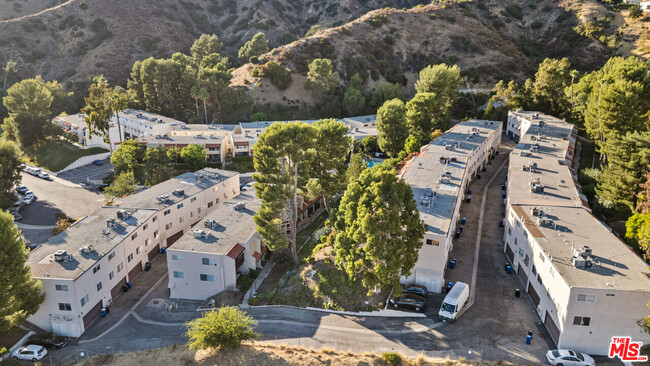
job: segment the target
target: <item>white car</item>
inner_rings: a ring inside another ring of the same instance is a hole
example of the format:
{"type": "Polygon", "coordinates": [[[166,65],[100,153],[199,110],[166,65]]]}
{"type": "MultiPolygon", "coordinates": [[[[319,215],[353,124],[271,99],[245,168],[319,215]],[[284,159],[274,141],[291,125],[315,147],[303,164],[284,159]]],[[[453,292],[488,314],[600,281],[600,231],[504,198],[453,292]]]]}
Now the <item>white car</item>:
{"type": "Polygon", "coordinates": [[[41,173],[41,169],[37,168],[30,168],[29,172],[28,170],[27,172],[32,175],[37,176],[41,173]]]}
{"type": "Polygon", "coordinates": [[[27,191],[24,198],[22,199],[23,203],[24,203],[27,205],[31,204],[36,198],[32,192],[31,191],[27,191]]]}
{"type": "Polygon", "coordinates": [[[589,355],[572,350],[564,349],[557,349],[553,350],[549,350],[546,355],[547,360],[551,365],[562,366],[594,366],[595,362],[593,358],[589,355]]]}
{"type": "Polygon", "coordinates": [[[47,355],[47,351],[44,347],[36,345],[29,345],[18,348],[14,351],[12,355],[14,359],[37,361],[43,359],[47,355]]]}
{"type": "Polygon", "coordinates": [[[39,174],[38,172],[38,177],[43,179],[48,180],[49,178],[49,174],[44,172],[40,172],[39,174]]]}

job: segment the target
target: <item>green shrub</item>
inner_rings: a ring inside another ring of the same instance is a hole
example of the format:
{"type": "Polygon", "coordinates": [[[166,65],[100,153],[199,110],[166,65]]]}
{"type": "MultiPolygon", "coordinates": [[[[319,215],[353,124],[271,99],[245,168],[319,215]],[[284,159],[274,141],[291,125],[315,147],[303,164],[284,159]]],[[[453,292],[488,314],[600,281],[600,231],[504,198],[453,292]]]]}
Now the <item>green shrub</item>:
{"type": "Polygon", "coordinates": [[[524,17],[523,16],[521,8],[518,4],[514,4],[507,6],[505,9],[506,13],[512,17],[520,20],[524,17]]]}
{"type": "Polygon", "coordinates": [[[393,352],[385,352],[383,353],[382,354],[382,358],[389,364],[395,366],[397,365],[401,365],[402,361],[401,355],[397,353],[393,352]]]}
{"type": "Polygon", "coordinates": [[[280,90],[284,90],[288,88],[292,81],[291,72],[287,69],[273,61],[268,61],[265,66],[265,76],[267,76],[273,85],[280,90]]]}
{"type": "Polygon", "coordinates": [[[372,26],[377,28],[382,26],[382,25],[388,21],[387,16],[382,14],[374,14],[373,16],[366,19],[365,21],[372,26]]]}
{"type": "Polygon", "coordinates": [[[543,23],[540,21],[534,21],[530,26],[531,29],[539,29],[543,27],[543,23]]]}
{"type": "Polygon", "coordinates": [[[212,348],[233,349],[240,347],[242,341],[257,339],[260,335],[253,330],[258,323],[250,316],[238,309],[233,307],[223,307],[203,314],[203,316],[187,323],[187,330],[186,335],[189,339],[188,344],[189,348],[193,350],[199,350],[212,348]]]}
{"type": "Polygon", "coordinates": [[[254,282],[255,280],[248,275],[243,275],[239,277],[240,287],[240,291],[243,293],[247,292],[250,288],[254,282]]]}
{"type": "Polygon", "coordinates": [[[260,299],[256,298],[258,297],[254,297],[249,299],[249,305],[254,306],[259,306],[260,304],[260,299]]]}
{"type": "Polygon", "coordinates": [[[1,349],[0,347],[0,356],[1,356],[9,352],[7,348],[6,347],[2,347],[1,349]]]}

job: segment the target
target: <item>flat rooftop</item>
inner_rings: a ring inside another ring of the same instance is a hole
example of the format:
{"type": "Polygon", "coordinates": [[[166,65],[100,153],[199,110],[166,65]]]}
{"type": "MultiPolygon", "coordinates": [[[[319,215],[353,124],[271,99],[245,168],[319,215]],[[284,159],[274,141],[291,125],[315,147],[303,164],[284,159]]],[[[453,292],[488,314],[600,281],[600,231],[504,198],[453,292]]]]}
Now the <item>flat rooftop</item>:
{"type": "Polygon", "coordinates": [[[502,122],[478,120],[470,120],[456,125],[439,137],[421,149],[420,154],[409,162],[400,177],[411,186],[422,219],[428,227],[429,232],[440,235],[446,235],[449,230],[454,209],[458,202],[461,186],[466,170],[468,157],[471,152],[479,148],[487,139],[489,133],[500,133],[502,122]],[[450,174],[449,182],[443,183],[442,178],[445,173],[450,174]],[[427,196],[428,191],[433,192],[433,197],[427,196]],[[449,162],[445,163],[445,158],[450,158],[449,162]],[[449,149],[453,145],[453,150],[449,149]]]}
{"type": "MultiPolygon", "coordinates": [[[[524,135],[520,139],[510,156],[508,179],[508,197],[510,204],[557,205],[571,206],[580,205],[587,206],[586,197],[579,192],[576,186],[569,165],[574,149],[576,131],[573,125],[557,118],[540,113],[537,119],[530,119],[533,123],[524,135]],[[539,181],[544,188],[542,193],[535,193],[531,191],[531,181],[539,181]],[[537,169],[527,169],[535,164],[537,169]]],[[[514,114],[531,118],[535,112],[517,112],[514,114]]]]}
{"type": "Polygon", "coordinates": [[[63,116],[58,116],[53,119],[63,120],[68,122],[73,125],[75,125],[81,127],[87,127],[87,123],[85,122],[84,117],[85,115],[81,113],[77,113],[79,114],[75,114],[63,116]]]}
{"type": "Polygon", "coordinates": [[[145,135],[138,138],[138,141],[141,142],[154,145],[177,144],[199,144],[203,145],[208,144],[221,144],[225,138],[225,136],[214,135],[206,136],[184,136],[182,135],[160,136],[145,135]]]}
{"type": "Polygon", "coordinates": [[[323,119],[317,119],[315,120],[295,120],[273,121],[267,121],[245,122],[240,122],[241,128],[246,129],[264,129],[270,127],[274,123],[282,123],[299,122],[303,122],[310,125],[323,119]]]}
{"type": "Polygon", "coordinates": [[[127,109],[120,114],[120,118],[125,117],[133,120],[137,120],[144,123],[151,124],[183,124],[186,122],[179,121],[172,118],[141,110],[127,109]]]}
{"type": "Polygon", "coordinates": [[[188,172],[166,181],[143,190],[137,193],[119,200],[117,207],[128,208],[142,208],[159,210],[172,205],[218,184],[229,178],[240,175],[236,172],[209,168],[205,168],[194,173],[188,172]],[[180,189],[184,191],[183,196],[178,196],[172,193],[175,189],[180,189]],[[156,199],[163,195],[168,195],[168,200],[162,203],[156,199]]]}
{"type": "Polygon", "coordinates": [[[184,124],[173,127],[171,131],[181,131],[185,130],[192,131],[204,131],[209,134],[211,130],[212,131],[229,131],[231,132],[237,129],[240,126],[237,124],[184,124]]]}
{"type": "Polygon", "coordinates": [[[376,127],[364,127],[360,128],[350,128],[349,132],[345,135],[352,137],[356,139],[362,140],[366,137],[370,136],[371,137],[377,137],[378,135],[378,131],[376,127]]]}
{"type": "Polygon", "coordinates": [[[222,255],[227,255],[231,249],[238,244],[242,244],[248,241],[257,231],[256,225],[253,219],[253,215],[258,211],[260,205],[260,201],[255,195],[254,189],[243,191],[237,196],[224,202],[207,216],[204,220],[215,220],[218,224],[212,227],[207,227],[202,223],[197,225],[174,244],[169,250],[192,251],[222,255]],[[195,230],[201,230],[206,233],[205,237],[197,238],[194,233],[195,230]],[[245,208],[241,211],[234,208],[240,204],[244,204],[245,208]]]}
{"type": "Polygon", "coordinates": [[[597,219],[584,207],[531,205],[512,205],[513,209],[517,215],[525,220],[525,224],[528,230],[549,258],[552,258],[553,265],[571,287],[600,288],[608,288],[620,290],[643,291],[650,291],[650,282],[648,265],[631,249],[617,238],[608,227],[597,219]],[[588,268],[575,268],[572,264],[573,248],[578,249],[586,245],[592,249],[592,258],[594,265],[588,268]],[[532,215],[531,210],[534,207],[544,210],[545,218],[552,220],[553,224],[542,225],[537,223],[537,217],[532,215]]]}
{"type": "Polygon", "coordinates": [[[365,116],[361,116],[349,117],[343,118],[343,122],[346,123],[352,122],[363,123],[372,123],[376,122],[376,115],[363,115],[365,116]]]}
{"type": "Polygon", "coordinates": [[[37,278],[50,278],[75,279],[94,266],[96,262],[116,247],[122,240],[126,238],[145,221],[157,212],[156,210],[141,209],[125,210],[132,216],[126,220],[117,219],[117,212],[121,209],[114,207],[103,207],[82,219],[60,234],[51,238],[42,246],[30,253],[27,262],[31,269],[33,276],[37,278]],[[71,257],[68,261],[59,262],[54,259],[54,252],[64,249],[71,257]],[[91,245],[93,250],[88,253],[81,253],[80,248],[86,245],[91,245]],[[116,227],[109,229],[107,225],[107,219],[116,219],[116,227]]]}

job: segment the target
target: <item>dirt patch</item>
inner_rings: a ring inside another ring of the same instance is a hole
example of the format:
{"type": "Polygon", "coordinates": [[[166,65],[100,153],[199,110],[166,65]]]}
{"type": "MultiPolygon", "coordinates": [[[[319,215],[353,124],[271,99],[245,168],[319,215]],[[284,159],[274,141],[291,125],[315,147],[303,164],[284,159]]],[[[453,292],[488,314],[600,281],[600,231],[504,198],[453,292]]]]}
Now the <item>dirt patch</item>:
{"type": "Polygon", "coordinates": [[[23,337],[27,334],[27,331],[19,327],[15,327],[10,330],[6,332],[0,332],[0,348],[6,347],[8,349],[13,346],[23,337]]]}
{"type": "MultiPolygon", "coordinates": [[[[246,365],[287,366],[291,365],[320,366],[324,365],[335,366],[384,366],[389,364],[381,356],[373,353],[356,354],[351,352],[343,353],[325,349],[319,350],[285,346],[261,345],[244,345],[237,350],[220,352],[212,350],[194,352],[183,346],[174,346],[165,348],[134,353],[120,354],[108,357],[102,356],[96,356],[79,365],[88,366],[94,365],[123,366],[138,365],[142,366],[173,365],[223,365],[242,366],[246,365]]],[[[470,366],[513,365],[506,362],[467,362],[463,360],[437,359],[421,356],[415,359],[402,356],[402,365],[407,366],[411,365],[430,366],[446,365],[451,366],[470,366]]]]}
{"type": "Polygon", "coordinates": [[[242,292],[229,290],[230,291],[224,291],[216,295],[209,297],[201,306],[201,308],[209,308],[211,300],[214,300],[214,307],[233,306],[241,305],[244,295],[242,292]]]}

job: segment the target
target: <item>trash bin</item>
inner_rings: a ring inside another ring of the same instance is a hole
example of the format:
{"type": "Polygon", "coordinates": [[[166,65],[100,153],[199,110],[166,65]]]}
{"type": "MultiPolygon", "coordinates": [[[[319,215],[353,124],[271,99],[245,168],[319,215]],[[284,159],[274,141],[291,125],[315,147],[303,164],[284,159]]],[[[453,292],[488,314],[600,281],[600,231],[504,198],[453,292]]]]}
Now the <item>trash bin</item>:
{"type": "Polygon", "coordinates": [[[446,293],[449,293],[451,290],[453,286],[453,283],[452,282],[448,282],[446,288],[446,293]]]}
{"type": "Polygon", "coordinates": [[[106,308],[102,308],[100,314],[101,317],[105,317],[107,314],[107,310],[106,308]]]}
{"type": "Polygon", "coordinates": [[[458,229],[460,232],[461,234],[463,231],[464,227],[462,226],[461,225],[458,229]]]}
{"type": "Polygon", "coordinates": [[[145,271],[149,271],[151,268],[151,264],[150,262],[146,262],[144,266],[145,271]]]}
{"type": "Polygon", "coordinates": [[[468,187],[467,192],[468,194],[472,194],[472,190],[469,188],[468,187]]]}
{"type": "Polygon", "coordinates": [[[504,184],[506,183],[502,184],[501,188],[503,188],[501,189],[505,191],[506,189],[506,184],[504,184]]]}
{"type": "Polygon", "coordinates": [[[464,225],[466,224],[467,220],[464,216],[461,220],[461,224],[464,225]]]}
{"type": "Polygon", "coordinates": [[[481,179],[481,174],[477,174],[477,179],[481,179]]]}
{"type": "Polygon", "coordinates": [[[125,285],[130,289],[132,287],[132,283],[131,281],[127,281],[125,285]]]}
{"type": "Polygon", "coordinates": [[[526,338],[526,344],[531,344],[532,338],[532,336],[531,335],[527,335],[526,338]]]}
{"type": "Polygon", "coordinates": [[[460,232],[458,229],[455,233],[454,237],[457,238],[461,237],[460,236],[460,232]]]}
{"type": "Polygon", "coordinates": [[[507,265],[506,268],[507,275],[508,274],[512,274],[512,267],[511,265],[507,265]]]}
{"type": "Polygon", "coordinates": [[[166,254],[166,249],[167,249],[166,247],[162,247],[161,249],[160,247],[160,253],[162,254],[166,254]]]}
{"type": "Polygon", "coordinates": [[[126,284],[125,284],[122,286],[123,292],[129,292],[127,291],[131,288],[126,284]]]}
{"type": "Polygon", "coordinates": [[[520,297],[520,289],[516,289],[515,292],[515,297],[520,297]]]}
{"type": "Polygon", "coordinates": [[[502,192],[502,198],[506,198],[506,192],[504,192],[506,191],[502,192]]]}
{"type": "Polygon", "coordinates": [[[468,203],[472,202],[471,201],[471,195],[468,195],[466,201],[468,203]]]}
{"type": "Polygon", "coordinates": [[[449,267],[450,269],[454,269],[456,264],[456,260],[454,259],[453,259],[449,261],[449,267]]]}

